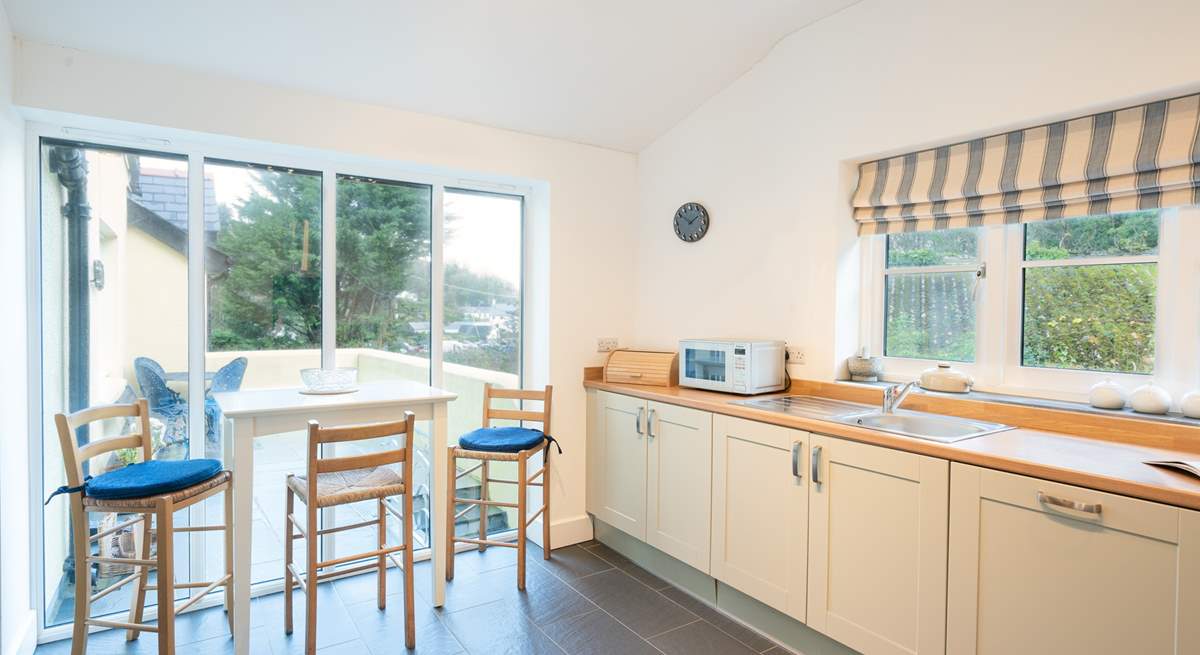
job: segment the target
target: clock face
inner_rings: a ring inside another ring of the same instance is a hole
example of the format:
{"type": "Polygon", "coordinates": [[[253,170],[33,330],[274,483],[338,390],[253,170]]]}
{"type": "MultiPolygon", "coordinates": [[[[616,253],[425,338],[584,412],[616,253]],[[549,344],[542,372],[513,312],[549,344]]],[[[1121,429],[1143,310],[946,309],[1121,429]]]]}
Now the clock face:
{"type": "Polygon", "coordinates": [[[706,233],[709,227],[709,216],[707,211],[701,204],[689,202],[683,205],[675,212],[673,220],[674,231],[679,238],[686,242],[694,242],[700,240],[706,233]]]}

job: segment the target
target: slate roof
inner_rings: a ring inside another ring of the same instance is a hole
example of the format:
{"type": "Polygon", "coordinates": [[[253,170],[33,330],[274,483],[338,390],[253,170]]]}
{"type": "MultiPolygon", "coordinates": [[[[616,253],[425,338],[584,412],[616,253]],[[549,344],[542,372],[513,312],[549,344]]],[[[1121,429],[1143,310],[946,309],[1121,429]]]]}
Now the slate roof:
{"type": "MultiPolygon", "coordinates": [[[[161,169],[143,168],[132,176],[129,197],[140,205],[161,217],[179,229],[187,230],[187,176],[181,172],[161,169]]],[[[205,177],[204,222],[206,233],[219,231],[220,223],[215,196],[214,179],[205,177]]]]}

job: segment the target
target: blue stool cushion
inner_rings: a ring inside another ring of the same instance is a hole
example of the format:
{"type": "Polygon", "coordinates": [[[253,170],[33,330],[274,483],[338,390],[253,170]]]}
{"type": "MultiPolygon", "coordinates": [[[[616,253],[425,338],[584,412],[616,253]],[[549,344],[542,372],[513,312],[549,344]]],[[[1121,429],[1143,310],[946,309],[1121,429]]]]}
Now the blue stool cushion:
{"type": "Polygon", "coordinates": [[[214,459],[192,459],[188,460],[152,460],[148,462],[136,463],[89,479],[84,487],[86,495],[96,498],[113,500],[118,499],[138,498],[169,493],[189,487],[214,477],[222,470],[221,462],[214,459]]]}
{"type": "Polygon", "coordinates": [[[459,440],[459,447],[466,450],[513,453],[525,450],[538,446],[546,439],[546,435],[540,430],[517,427],[493,427],[478,429],[461,436],[459,440]]]}

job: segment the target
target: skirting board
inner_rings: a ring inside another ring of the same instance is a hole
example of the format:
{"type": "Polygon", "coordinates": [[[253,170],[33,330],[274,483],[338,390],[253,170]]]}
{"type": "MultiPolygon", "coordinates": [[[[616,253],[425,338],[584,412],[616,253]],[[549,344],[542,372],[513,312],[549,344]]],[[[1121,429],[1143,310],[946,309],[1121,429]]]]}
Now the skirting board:
{"type": "Polygon", "coordinates": [[[648,571],[672,583],[738,622],[797,652],[807,655],[857,655],[855,651],[784,614],[675,559],[639,540],[593,517],[595,529],[595,538],[648,571]]]}
{"type": "Polygon", "coordinates": [[[36,647],[37,632],[36,627],[36,614],[33,610],[29,610],[25,614],[20,626],[13,634],[5,634],[1,652],[5,655],[32,655],[36,647]]]}
{"type": "MultiPolygon", "coordinates": [[[[551,522],[551,535],[552,545],[555,549],[587,541],[593,538],[593,530],[590,518],[586,514],[551,522]]],[[[528,539],[542,547],[542,520],[540,518],[530,525],[527,534],[528,539]]]]}

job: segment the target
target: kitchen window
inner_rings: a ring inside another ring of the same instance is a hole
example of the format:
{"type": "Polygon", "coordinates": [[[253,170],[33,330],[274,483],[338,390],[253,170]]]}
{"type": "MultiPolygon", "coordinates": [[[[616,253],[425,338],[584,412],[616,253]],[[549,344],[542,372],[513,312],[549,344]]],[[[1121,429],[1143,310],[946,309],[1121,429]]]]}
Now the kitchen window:
{"type": "Polygon", "coordinates": [[[1186,245],[1200,240],[1200,208],[1143,211],[1018,224],[865,237],[862,344],[885,357],[885,380],[908,381],[937,361],[949,361],[974,376],[980,390],[1082,401],[1092,383],[1111,377],[1129,389],[1154,380],[1177,396],[1200,383],[1200,372],[1190,365],[1200,353],[1200,297],[1194,283],[1200,270],[1200,254],[1186,245]]]}

